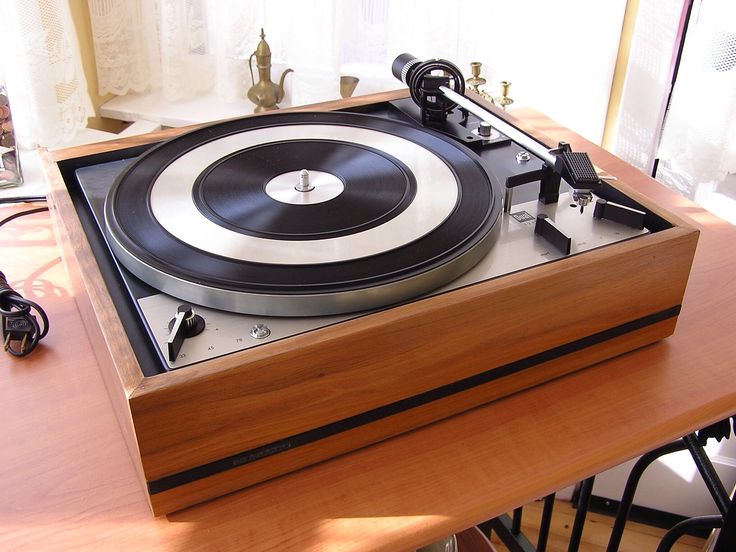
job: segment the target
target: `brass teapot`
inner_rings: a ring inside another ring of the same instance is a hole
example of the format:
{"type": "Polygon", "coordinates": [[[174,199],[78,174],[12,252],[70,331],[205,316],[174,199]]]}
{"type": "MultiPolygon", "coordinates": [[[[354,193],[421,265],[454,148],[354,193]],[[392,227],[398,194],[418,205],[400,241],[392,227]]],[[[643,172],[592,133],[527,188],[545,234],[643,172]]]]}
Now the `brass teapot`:
{"type": "Polygon", "coordinates": [[[254,112],[258,113],[278,109],[277,104],[283,100],[284,94],[284,82],[286,75],[292,71],[292,69],[286,69],[282,74],[278,84],[271,81],[271,51],[269,46],[265,39],[265,33],[261,28],[261,39],[256,49],[251,55],[249,59],[249,68],[253,85],[249,89],[247,93],[248,99],[256,105],[254,112]],[[256,57],[259,79],[257,83],[255,81],[252,66],[252,57],[256,57]]]}

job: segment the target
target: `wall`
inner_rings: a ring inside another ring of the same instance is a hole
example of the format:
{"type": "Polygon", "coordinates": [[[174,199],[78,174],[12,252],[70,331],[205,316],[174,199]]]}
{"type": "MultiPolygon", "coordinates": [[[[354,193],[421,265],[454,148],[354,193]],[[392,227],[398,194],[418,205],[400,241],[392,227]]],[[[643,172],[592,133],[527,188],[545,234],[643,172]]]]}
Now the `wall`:
{"type": "Polygon", "coordinates": [[[627,68],[629,61],[632,39],[638,10],[639,0],[628,0],[626,6],[618,51],[611,89],[601,145],[610,152],[615,135],[627,68]]]}
{"type": "MultiPolygon", "coordinates": [[[[92,39],[92,35],[87,0],[69,0],[70,13],[76,29],[84,71],[90,98],[97,115],[101,105],[112,98],[111,94],[100,96],[98,92],[98,84],[92,39]]],[[[88,127],[115,133],[120,132],[124,126],[122,122],[97,116],[89,119],[88,127]]]]}

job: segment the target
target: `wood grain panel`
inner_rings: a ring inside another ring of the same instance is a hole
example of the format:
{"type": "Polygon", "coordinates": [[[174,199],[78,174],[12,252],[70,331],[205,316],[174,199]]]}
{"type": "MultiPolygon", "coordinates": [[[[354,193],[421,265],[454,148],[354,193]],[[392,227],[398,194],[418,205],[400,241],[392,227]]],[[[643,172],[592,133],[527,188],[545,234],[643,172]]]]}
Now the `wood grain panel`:
{"type": "Polygon", "coordinates": [[[680,304],[698,234],[682,229],[674,229],[586,254],[353,321],[240,353],[211,363],[211,372],[200,377],[193,370],[169,374],[164,389],[156,387],[161,378],[147,379],[130,400],[146,472],[149,480],[266,444],[415,395],[626,322],[680,304]]]}
{"type": "Polygon", "coordinates": [[[655,342],[671,335],[675,327],[676,319],[669,319],[631,333],[536,366],[532,369],[508,376],[412,409],[395,416],[391,416],[282,453],[278,455],[225,471],[151,496],[152,509],[156,515],[169,513],[227,493],[233,490],[255,484],[272,478],[386,439],[545,382],[601,361],[655,342]]]}

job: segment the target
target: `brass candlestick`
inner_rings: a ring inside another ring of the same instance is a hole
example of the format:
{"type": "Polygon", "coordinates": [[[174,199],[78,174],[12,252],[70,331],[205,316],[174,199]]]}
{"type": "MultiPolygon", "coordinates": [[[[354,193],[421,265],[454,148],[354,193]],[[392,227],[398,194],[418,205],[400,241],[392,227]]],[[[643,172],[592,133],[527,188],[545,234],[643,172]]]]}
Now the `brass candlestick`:
{"type": "Polygon", "coordinates": [[[495,98],[495,103],[500,106],[505,110],[507,106],[513,104],[514,100],[508,96],[509,90],[512,82],[506,81],[500,81],[501,95],[495,98]]]}
{"type": "Polygon", "coordinates": [[[471,91],[474,92],[492,103],[494,103],[493,97],[479,88],[488,81],[480,75],[482,63],[480,62],[471,62],[471,77],[465,80],[471,91]]]}
{"type": "Polygon", "coordinates": [[[471,72],[472,76],[465,81],[469,86],[472,91],[479,94],[480,92],[479,87],[487,83],[486,79],[480,76],[480,72],[482,64],[479,62],[471,62],[471,72]]]}

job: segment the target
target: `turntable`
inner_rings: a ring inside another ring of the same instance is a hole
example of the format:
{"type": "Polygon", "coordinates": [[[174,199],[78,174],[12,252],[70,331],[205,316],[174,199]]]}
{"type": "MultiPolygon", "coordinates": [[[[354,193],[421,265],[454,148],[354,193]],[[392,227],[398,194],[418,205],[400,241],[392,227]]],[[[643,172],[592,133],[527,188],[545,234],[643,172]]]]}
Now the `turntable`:
{"type": "Polygon", "coordinates": [[[571,151],[567,144],[548,144],[507,114],[475,96],[464,94],[462,74],[445,60],[420,61],[405,54],[395,61],[393,71],[410,89],[228,121],[46,154],[54,218],[81,310],[118,417],[155,514],[170,512],[356,449],[493,400],[666,337],[674,331],[697,240],[697,231],[645,200],[623,182],[602,180],[584,153],[571,151]]]}

